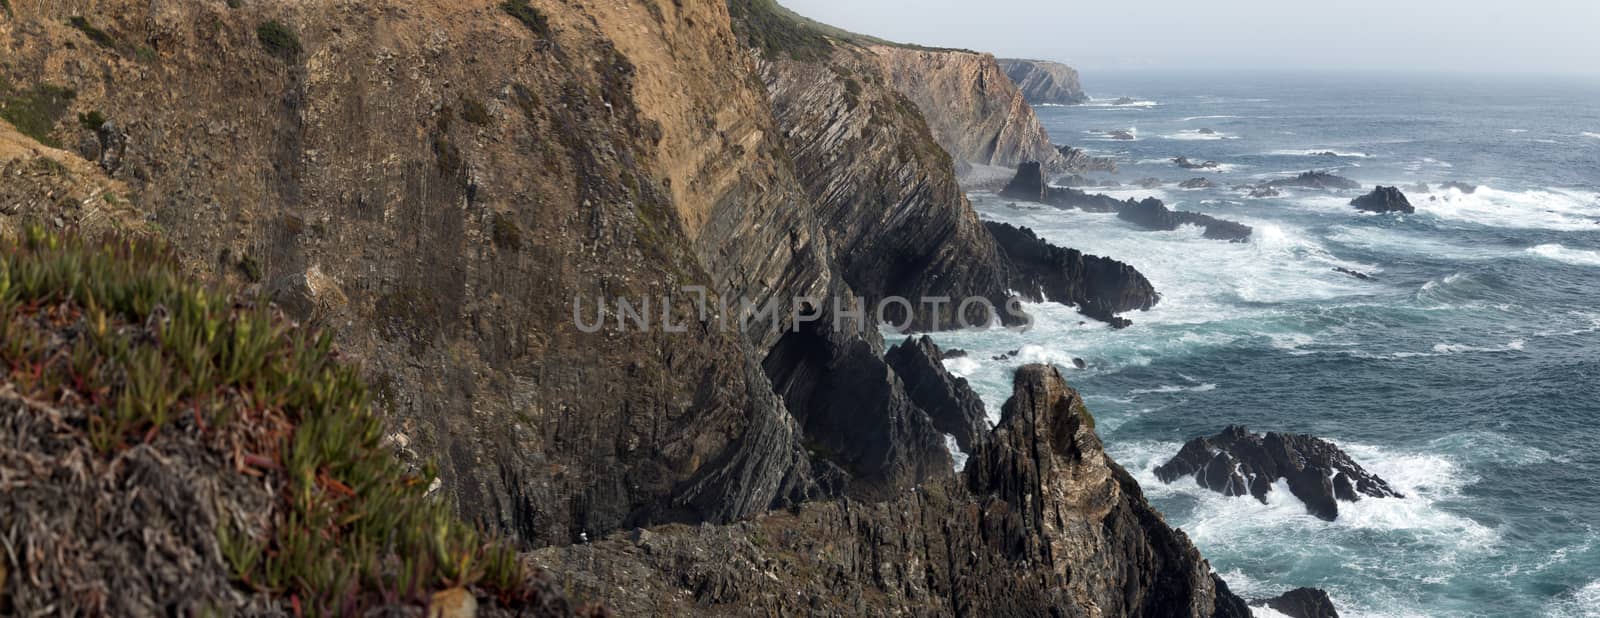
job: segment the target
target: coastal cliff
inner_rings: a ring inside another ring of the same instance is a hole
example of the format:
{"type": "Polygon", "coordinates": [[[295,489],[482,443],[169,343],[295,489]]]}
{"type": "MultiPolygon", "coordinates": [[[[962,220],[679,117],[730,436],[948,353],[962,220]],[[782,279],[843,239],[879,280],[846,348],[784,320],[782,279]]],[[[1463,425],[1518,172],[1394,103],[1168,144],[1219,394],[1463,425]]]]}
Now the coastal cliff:
{"type": "MultiPolygon", "coordinates": [[[[1164,610],[1205,616],[1221,595],[1189,543],[1161,522],[1076,416],[1053,412],[1075,398],[1056,377],[1028,373],[1029,393],[992,437],[969,440],[966,476],[955,473],[938,427],[942,371],[921,371],[915,393],[883,359],[885,344],[870,325],[833,330],[825,319],[803,325],[786,307],[742,329],[723,329],[725,315],[702,312],[684,286],[751,302],[923,295],[1004,297],[1014,267],[967,203],[954,176],[960,159],[1060,156],[991,56],[864,43],[797,21],[765,2],[460,2],[148,3],[108,0],[84,16],[58,4],[12,2],[0,20],[0,103],[25,135],[7,167],[43,166],[25,185],[7,179],[5,217],[93,223],[110,211],[167,239],[195,279],[275,302],[292,320],[328,329],[340,359],[360,368],[383,420],[384,443],[417,475],[437,469],[437,495],[468,521],[552,560],[603,546],[566,546],[640,529],[651,535],[744,535],[751,525],[782,525],[789,548],[854,538],[832,559],[842,569],[894,567],[857,559],[892,537],[903,559],[941,555],[945,563],[906,583],[950,602],[949,614],[981,608],[1026,613],[1164,610]],[[1076,516],[1063,528],[1016,488],[1044,489],[1076,516]],[[931,114],[935,91],[907,92],[913,70],[951,89],[952,110],[931,114]],[[1050,436],[1055,459],[1023,446],[1050,436]],[[629,318],[616,300],[627,299],[650,327],[629,318]],[[1017,594],[992,589],[992,581],[1017,581],[1017,594]],[[989,150],[969,136],[994,136],[989,150]]],[[[690,577],[630,554],[601,563],[551,562],[592,598],[627,609],[626,584],[674,586],[690,577]]],[[[749,603],[765,590],[713,560],[699,589],[749,603]]],[[[887,580],[854,570],[850,583],[868,597],[885,594],[887,580]]],[[[792,580],[797,590],[824,590],[825,580],[792,580]]],[[[908,315],[920,326],[950,314],[908,315]]]]}
{"type": "Polygon", "coordinates": [[[1088,102],[1089,98],[1082,89],[1076,69],[1062,63],[1036,60],[1002,58],[997,60],[1000,66],[1017,86],[1028,103],[1035,105],[1074,105],[1088,102]]]}

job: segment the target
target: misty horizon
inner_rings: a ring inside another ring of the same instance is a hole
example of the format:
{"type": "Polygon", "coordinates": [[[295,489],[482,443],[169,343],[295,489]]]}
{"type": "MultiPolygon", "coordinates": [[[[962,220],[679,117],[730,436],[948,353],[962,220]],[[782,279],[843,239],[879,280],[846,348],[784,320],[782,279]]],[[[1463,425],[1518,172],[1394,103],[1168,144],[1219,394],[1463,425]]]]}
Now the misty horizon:
{"type": "Polygon", "coordinates": [[[1448,2],[1444,0],[1408,0],[1402,7],[1380,0],[1353,0],[1340,7],[1298,8],[1263,0],[1208,4],[1155,0],[1133,4],[1075,4],[1010,0],[976,3],[940,0],[916,3],[888,2],[866,4],[841,0],[780,0],[783,5],[807,17],[848,30],[897,42],[971,49],[1008,57],[1061,61],[1083,71],[1168,70],[1283,70],[1584,75],[1600,77],[1600,46],[1592,43],[1593,32],[1600,31],[1600,9],[1585,0],[1532,0],[1517,4],[1448,2]]]}

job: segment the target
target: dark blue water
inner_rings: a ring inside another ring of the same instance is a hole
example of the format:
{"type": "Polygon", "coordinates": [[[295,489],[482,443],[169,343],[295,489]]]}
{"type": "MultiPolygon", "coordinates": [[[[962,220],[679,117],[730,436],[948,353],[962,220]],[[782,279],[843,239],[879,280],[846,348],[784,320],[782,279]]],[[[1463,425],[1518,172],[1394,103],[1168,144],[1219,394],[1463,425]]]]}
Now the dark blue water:
{"type": "Polygon", "coordinates": [[[1065,370],[1090,403],[1111,453],[1133,471],[1170,522],[1186,530],[1217,569],[1248,597],[1306,585],[1329,589],[1345,615],[1596,615],[1600,608],[1600,289],[1600,84],[1523,79],[1129,73],[1085,75],[1095,105],[1039,109],[1052,138],[1122,160],[1121,183],[1151,175],[1172,182],[1203,175],[1220,186],[1210,190],[1117,189],[1114,196],[1158,196],[1175,207],[1246,222],[1257,230],[1251,243],[1231,244],[1202,239],[1197,230],[1143,232],[1108,215],[1014,208],[990,194],[972,196],[984,217],[1030,225],[1054,242],[1125,260],[1143,271],[1165,296],[1155,311],[1132,314],[1135,326],[1116,333],[1059,308],[1039,307],[1039,327],[1030,333],[949,333],[939,342],[975,351],[949,366],[973,380],[994,413],[1009,391],[1009,370],[1021,362],[1088,360],[1088,370],[1065,370]],[[1317,521],[1284,491],[1272,505],[1221,497],[1184,482],[1164,486],[1149,472],[1188,439],[1228,425],[1316,434],[1345,446],[1359,462],[1406,490],[1407,499],[1369,500],[1345,507],[1338,522],[1317,521]],[[1419,211],[1412,215],[1370,215],[1347,205],[1359,193],[1292,190],[1279,198],[1253,199],[1234,186],[1312,169],[1328,170],[1364,183],[1400,185],[1419,211]],[[1223,170],[1188,171],[1167,160],[1178,155],[1223,163],[1223,170]],[[1332,271],[1337,266],[1372,273],[1378,281],[1363,281],[1332,271]],[[1470,194],[1438,186],[1449,179],[1481,186],[1470,194]],[[1113,141],[1100,132],[1133,130],[1135,141],[1113,141]],[[993,354],[1021,348],[1014,361],[987,361],[993,354]],[[1126,95],[1135,105],[1105,104],[1126,95]]]}

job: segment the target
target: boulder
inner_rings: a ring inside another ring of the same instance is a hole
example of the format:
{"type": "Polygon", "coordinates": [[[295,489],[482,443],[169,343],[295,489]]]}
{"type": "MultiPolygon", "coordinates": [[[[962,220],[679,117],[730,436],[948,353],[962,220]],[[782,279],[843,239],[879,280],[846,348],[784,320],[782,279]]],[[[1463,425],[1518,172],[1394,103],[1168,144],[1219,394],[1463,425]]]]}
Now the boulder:
{"type": "Polygon", "coordinates": [[[1117,129],[1106,132],[1106,135],[1113,139],[1120,140],[1135,140],[1136,136],[1131,131],[1123,129],[1117,129]]]}
{"type": "Polygon", "coordinates": [[[1362,186],[1355,181],[1328,173],[1319,171],[1309,171],[1292,178],[1283,178],[1270,181],[1264,185],[1270,187],[1299,187],[1303,188],[1344,190],[1358,189],[1362,186]]]}
{"type": "Polygon", "coordinates": [[[968,352],[963,349],[957,348],[951,348],[943,350],[942,355],[944,359],[963,358],[969,356],[968,352]]]}
{"type": "Polygon", "coordinates": [[[941,352],[929,336],[910,337],[887,352],[885,360],[903,382],[906,392],[914,403],[924,412],[940,432],[953,436],[962,452],[971,453],[988,434],[990,429],[983,402],[968,384],[967,380],[949,373],[943,365],[941,352]]]}
{"type": "Polygon", "coordinates": [[[1215,183],[1203,177],[1198,177],[1183,181],[1179,184],[1180,188],[1189,189],[1197,189],[1212,188],[1216,186],[1215,183]]]}
{"type": "Polygon", "coordinates": [[[1292,618],[1338,618],[1339,615],[1327,593],[1317,588],[1302,587],[1291,590],[1274,598],[1251,601],[1250,606],[1266,607],[1292,618]]]}
{"type": "Polygon", "coordinates": [[[1205,135],[1215,135],[1216,131],[1210,128],[1202,128],[1198,130],[1198,134],[1205,135]]]}
{"type": "Polygon", "coordinates": [[[1397,212],[1414,213],[1415,209],[1400,190],[1395,187],[1378,186],[1373,192],[1350,201],[1350,204],[1360,210],[1379,213],[1397,212]]]}
{"type": "Polygon", "coordinates": [[[1163,183],[1160,179],[1153,177],[1146,177],[1133,181],[1131,184],[1138,187],[1146,189],[1152,189],[1160,187],[1163,183]]]}
{"type": "Polygon", "coordinates": [[[1187,442],[1173,458],[1155,469],[1155,476],[1166,484],[1191,476],[1202,487],[1230,496],[1252,495],[1265,504],[1274,483],[1280,479],[1286,480],[1290,490],[1313,516],[1330,521],[1338,517],[1337,501],[1355,502],[1365,496],[1379,498],[1405,497],[1381,478],[1368,472],[1332,443],[1307,435],[1270,432],[1264,435],[1251,433],[1243,426],[1231,425],[1214,436],[1196,438],[1187,442]]]}

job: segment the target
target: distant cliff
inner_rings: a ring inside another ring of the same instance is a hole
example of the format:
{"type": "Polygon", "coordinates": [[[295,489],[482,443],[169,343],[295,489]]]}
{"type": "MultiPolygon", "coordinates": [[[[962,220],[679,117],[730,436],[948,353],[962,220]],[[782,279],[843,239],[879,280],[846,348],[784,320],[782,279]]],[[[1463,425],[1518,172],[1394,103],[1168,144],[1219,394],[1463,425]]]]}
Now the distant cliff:
{"type": "Polygon", "coordinates": [[[1049,171],[1064,171],[1071,168],[1070,163],[1058,150],[1017,87],[1001,68],[992,55],[960,50],[932,50],[883,45],[869,47],[890,85],[917,104],[935,138],[958,162],[958,167],[989,166],[1012,168],[1023,161],[1040,161],[1049,171]]]}
{"type": "Polygon", "coordinates": [[[1087,102],[1090,98],[1083,92],[1076,69],[1057,62],[1021,59],[997,59],[999,65],[1017,86],[1029,104],[1073,105],[1087,102]]]}

